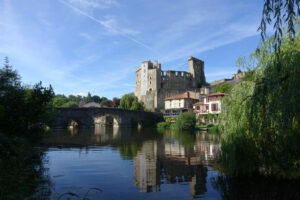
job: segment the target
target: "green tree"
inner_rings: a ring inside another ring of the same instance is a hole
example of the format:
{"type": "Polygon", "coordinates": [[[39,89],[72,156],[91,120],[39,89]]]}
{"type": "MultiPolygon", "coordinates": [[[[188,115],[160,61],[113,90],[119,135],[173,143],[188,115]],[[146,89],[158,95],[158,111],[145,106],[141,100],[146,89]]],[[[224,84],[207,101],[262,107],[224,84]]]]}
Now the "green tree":
{"type": "Polygon", "coordinates": [[[100,106],[105,107],[112,107],[112,101],[111,101],[107,99],[108,100],[105,100],[101,101],[100,106]]]}
{"type": "Polygon", "coordinates": [[[8,57],[5,57],[4,61],[4,65],[2,69],[0,69],[0,89],[2,93],[0,94],[5,95],[3,94],[8,88],[15,87],[20,87],[21,82],[20,81],[20,77],[17,72],[17,71],[12,69],[12,67],[9,63],[8,57]]]}
{"type": "Polygon", "coordinates": [[[69,101],[65,103],[60,107],[70,107],[74,108],[78,107],[78,103],[75,101],[69,101]]]}
{"type": "Polygon", "coordinates": [[[69,95],[68,98],[69,101],[72,101],[79,102],[79,101],[75,95],[69,95]]]}
{"type": "Polygon", "coordinates": [[[289,39],[288,35],[283,38],[279,53],[275,54],[273,37],[261,44],[260,48],[255,52],[249,58],[254,65],[245,65],[248,69],[243,81],[234,86],[230,96],[224,98],[222,105],[225,108],[221,114],[221,128],[226,135],[222,145],[222,154],[220,158],[221,162],[228,173],[233,175],[254,173],[263,168],[265,173],[273,174],[278,176],[291,177],[300,177],[300,151],[299,147],[300,139],[300,64],[300,39],[299,30],[293,41],[289,39]]]}
{"type": "Polygon", "coordinates": [[[101,103],[101,98],[99,96],[95,95],[91,97],[91,101],[98,103],[101,103]]]}
{"type": "MultiPolygon", "coordinates": [[[[22,86],[20,77],[16,71],[12,69],[7,58],[5,58],[4,66],[0,70],[0,186],[0,199],[23,199],[32,195],[37,191],[38,186],[43,185],[45,189],[50,188],[50,180],[45,177],[46,172],[43,166],[43,152],[41,148],[33,148],[34,144],[40,141],[43,131],[43,125],[50,122],[52,114],[52,99],[54,95],[52,87],[43,87],[41,82],[31,87],[26,87],[22,86]]],[[[46,196],[40,197],[36,195],[37,200],[47,198],[46,196]]],[[[50,192],[49,190],[45,193],[50,192]]]]}
{"type": "Polygon", "coordinates": [[[215,89],[214,87],[213,93],[217,93],[217,92],[229,94],[231,91],[232,87],[233,86],[229,84],[225,82],[225,83],[217,85],[215,89]]]}
{"type": "Polygon", "coordinates": [[[63,107],[65,106],[62,106],[68,102],[68,98],[63,95],[55,95],[55,97],[53,99],[53,106],[56,107],[63,107]]]}
{"type": "Polygon", "coordinates": [[[287,32],[290,39],[294,38],[295,37],[296,29],[295,23],[296,19],[300,14],[300,0],[264,0],[264,3],[262,17],[260,25],[258,30],[260,30],[263,41],[266,36],[267,25],[273,24],[273,28],[275,29],[274,40],[275,42],[273,43],[276,49],[280,46],[283,33],[283,29],[286,24],[285,22],[287,22],[287,32]]]}
{"type": "Polygon", "coordinates": [[[132,93],[127,94],[123,95],[120,101],[119,109],[120,108],[134,110],[145,110],[145,109],[142,103],[138,101],[138,98],[132,93]]]}
{"type": "Polygon", "coordinates": [[[21,85],[20,77],[17,72],[13,70],[6,57],[3,68],[0,69],[0,118],[0,132],[13,136],[24,136],[31,139],[38,137],[37,129],[42,127],[40,126],[49,122],[50,117],[52,110],[52,106],[51,102],[54,95],[53,90],[51,86],[47,88],[42,86],[42,83],[35,84],[32,88],[26,88],[21,85]]]}
{"type": "Polygon", "coordinates": [[[85,98],[84,96],[84,101],[87,102],[91,102],[92,100],[92,96],[90,92],[88,92],[88,94],[85,98]]]}

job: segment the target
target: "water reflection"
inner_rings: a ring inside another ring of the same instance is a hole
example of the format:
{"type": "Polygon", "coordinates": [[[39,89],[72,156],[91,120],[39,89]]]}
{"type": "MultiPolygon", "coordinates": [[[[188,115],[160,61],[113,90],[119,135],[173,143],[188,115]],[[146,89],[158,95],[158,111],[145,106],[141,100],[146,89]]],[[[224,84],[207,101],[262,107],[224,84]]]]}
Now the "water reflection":
{"type": "Polygon", "coordinates": [[[155,192],[161,190],[160,185],[163,184],[173,184],[185,182],[190,182],[190,196],[194,198],[205,193],[207,191],[206,187],[207,167],[208,165],[212,165],[215,157],[219,150],[219,144],[213,143],[202,139],[208,139],[204,137],[205,133],[196,133],[196,136],[192,146],[190,145],[184,145],[176,140],[172,135],[177,133],[170,133],[165,135],[162,140],[150,141],[144,142],[140,150],[134,159],[135,185],[139,187],[141,192],[155,192]]]}
{"type": "MultiPolygon", "coordinates": [[[[100,125],[95,127],[94,131],[88,130],[77,130],[73,129],[68,132],[52,132],[45,142],[51,147],[68,148],[73,147],[86,148],[98,146],[110,146],[114,148],[118,148],[121,158],[125,160],[134,160],[134,185],[138,187],[141,193],[157,192],[162,190],[161,187],[162,184],[169,184],[190,183],[190,196],[193,198],[205,193],[207,191],[206,184],[208,166],[213,164],[213,160],[219,150],[218,137],[208,136],[204,133],[186,133],[185,137],[181,134],[177,132],[170,132],[160,133],[155,130],[145,130],[121,129],[117,127],[109,126],[102,126],[100,125]]],[[[90,152],[87,149],[86,153],[90,152]]]]}
{"type": "MultiPolygon", "coordinates": [[[[102,188],[101,199],[144,199],[146,194],[148,198],[165,199],[189,199],[194,198],[227,199],[264,199],[264,193],[261,188],[265,188],[268,192],[269,196],[276,195],[284,198],[288,192],[293,192],[293,198],[300,194],[297,190],[298,183],[293,183],[289,188],[282,186],[283,190],[273,191],[276,186],[269,180],[268,188],[255,185],[256,180],[236,180],[228,179],[217,172],[214,168],[215,164],[214,160],[220,151],[219,136],[209,134],[201,132],[189,133],[169,131],[159,132],[149,129],[139,130],[105,126],[96,126],[94,130],[75,130],[51,132],[45,142],[50,147],[48,153],[50,161],[49,167],[53,177],[57,174],[64,174],[59,178],[54,178],[56,183],[52,192],[56,197],[65,192],[84,193],[90,188],[102,188]],[[252,196],[252,190],[260,194],[252,196]],[[248,194],[254,198],[245,198],[248,194]],[[65,188],[74,188],[68,190],[65,188]]],[[[266,199],[279,199],[275,197],[266,199]]]]}

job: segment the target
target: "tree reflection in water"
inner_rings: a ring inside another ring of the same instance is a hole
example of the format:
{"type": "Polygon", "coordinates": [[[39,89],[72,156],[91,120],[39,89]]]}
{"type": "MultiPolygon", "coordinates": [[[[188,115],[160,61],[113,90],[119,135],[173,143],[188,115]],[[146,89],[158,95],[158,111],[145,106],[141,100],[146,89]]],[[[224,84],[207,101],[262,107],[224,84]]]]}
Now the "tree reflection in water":
{"type": "MultiPolygon", "coordinates": [[[[81,130],[73,133],[52,132],[46,142],[51,147],[59,147],[61,156],[65,152],[77,154],[78,149],[86,149],[86,154],[79,157],[75,156],[68,160],[71,164],[67,165],[69,174],[77,174],[76,169],[80,169],[81,173],[80,178],[90,186],[103,189],[103,193],[99,197],[105,199],[116,199],[115,191],[128,195],[125,199],[133,197],[145,198],[140,193],[154,193],[148,194],[149,198],[158,195],[168,198],[167,194],[170,192],[170,188],[176,188],[181,185],[185,192],[172,190],[172,194],[178,197],[202,198],[206,199],[207,195],[213,199],[300,199],[298,188],[300,188],[298,182],[286,181],[277,181],[266,178],[246,178],[230,179],[222,176],[219,172],[214,169],[216,157],[220,151],[220,136],[200,132],[188,133],[181,133],[169,131],[159,133],[155,130],[149,129],[136,130],[132,129],[124,129],[112,127],[98,127],[93,130],[81,130]],[[114,169],[120,170],[120,173],[125,173],[124,168],[131,169],[134,167],[133,174],[126,175],[127,179],[121,176],[115,176],[114,169]],[[119,155],[113,159],[106,159],[100,156],[100,152],[108,152],[108,155],[112,155],[111,150],[119,155]],[[81,159],[90,158],[92,163],[85,162],[83,168],[81,159]],[[117,167],[115,162],[124,164],[126,167],[117,167]],[[107,176],[106,182],[97,182],[107,176]],[[140,192],[138,197],[136,193],[136,186],[140,192]],[[89,177],[93,177],[96,181],[91,181],[89,177]],[[115,181],[115,177],[120,178],[120,181],[115,181]],[[132,190],[130,191],[123,191],[124,188],[132,190]],[[78,168],[71,168],[75,165],[78,168]],[[105,166],[100,164],[105,162],[105,166]],[[85,156],[91,153],[91,156],[85,156]],[[107,170],[107,174],[103,173],[107,170]]],[[[88,187],[82,187],[85,189],[69,190],[59,188],[53,189],[53,193],[63,194],[70,191],[79,194],[84,194],[88,187]]],[[[65,175],[65,183],[68,183],[68,177],[65,175]]],[[[57,158],[51,157],[54,161],[57,158]]]]}
{"type": "Polygon", "coordinates": [[[47,161],[44,155],[45,149],[39,148],[35,148],[31,147],[29,143],[22,139],[16,138],[13,140],[2,137],[1,139],[0,166],[0,199],[50,199],[51,191],[51,183],[48,174],[48,170],[44,168],[43,163],[47,161]]]}
{"type": "Polygon", "coordinates": [[[211,179],[212,184],[214,189],[216,189],[220,194],[223,200],[241,200],[239,199],[248,200],[295,200],[300,199],[300,181],[277,180],[275,179],[258,176],[249,178],[250,177],[229,178],[222,176],[218,176],[211,179]]]}

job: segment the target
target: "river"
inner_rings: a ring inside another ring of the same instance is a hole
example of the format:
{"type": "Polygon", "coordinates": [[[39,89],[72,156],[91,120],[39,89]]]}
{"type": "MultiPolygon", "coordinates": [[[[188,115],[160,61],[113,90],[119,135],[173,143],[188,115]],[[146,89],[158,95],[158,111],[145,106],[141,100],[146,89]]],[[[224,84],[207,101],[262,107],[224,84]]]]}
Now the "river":
{"type": "Polygon", "coordinates": [[[51,183],[50,199],[91,199],[127,200],[140,199],[159,199],[163,200],[190,199],[265,199],[278,199],[289,199],[289,194],[299,195],[298,187],[294,184],[288,185],[283,183],[275,184],[268,180],[247,180],[229,181],[216,170],[217,168],[214,160],[220,151],[220,137],[203,132],[188,132],[158,131],[154,129],[145,129],[139,130],[127,128],[107,127],[98,126],[93,130],[78,130],[52,131],[48,133],[45,142],[46,148],[44,165],[51,183]]]}

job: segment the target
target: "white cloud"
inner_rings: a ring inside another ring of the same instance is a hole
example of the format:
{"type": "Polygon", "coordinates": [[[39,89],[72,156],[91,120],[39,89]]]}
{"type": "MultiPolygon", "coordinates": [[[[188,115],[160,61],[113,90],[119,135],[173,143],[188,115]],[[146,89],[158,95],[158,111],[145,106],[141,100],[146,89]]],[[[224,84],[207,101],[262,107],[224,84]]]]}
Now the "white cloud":
{"type": "Polygon", "coordinates": [[[66,0],[70,3],[73,4],[82,8],[86,8],[99,9],[107,9],[111,7],[111,6],[118,5],[116,1],[114,0],[66,0]]]}
{"type": "Polygon", "coordinates": [[[78,92],[76,93],[72,93],[69,95],[79,96],[77,95],[82,96],[87,96],[87,93],[83,92],[78,92]]]}
{"type": "Polygon", "coordinates": [[[101,20],[101,24],[106,28],[108,36],[109,35],[120,35],[118,34],[125,35],[135,35],[139,34],[139,31],[127,28],[122,28],[121,25],[119,25],[117,18],[114,16],[107,15],[106,17],[105,15],[103,20],[101,20]]]}
{"type": "MultiPolygon", "coordinates": [[[[163,16],[169,17],[168,21],[162,17],[155,18],[157,11],[147,12],[149,8],[122,7],[121,13],[112,6],[119,4],[115,1],[103,0],[60,0],[54,4],[52,0],[47,0],[52,10],[47,11],[48,7],[38,13],[31,12],[30,7],[28,12],[24,12],[15,1],[6,0],[0,1],[0,54],[7,55],[12,58],[13,64],[21,69],[29,81],[35,82],[41,80],[47,83],[52,83],[56,92],[62,93],[85,94],[90,91],[94,94],[115,96],[135,89],[135,67],[143,60],[155,58],[169,69],[168,63],[175,63],[169,66],[178,69],[187,66],[186,58],[190,55],[197,57],[199,53],[241,40],[250,36],[257,35],[257,17],[246,13],[241,17],[224,9],[215,6],[215,13],[205,7],[183,8],[180,14],[161,11],[163,16]],[[51,14],[55,8],[55,17],[51,14]],[[93,23],[87,23],[86,19],[93,23]]],[[[233,72],[230,68],[221,70],[216,67],[216,72],[210,71],[205,75],[210,79],[230,76],[233,72]]],[[[184,0],[175,4],[169,1],[163,3],[171,5],[174,10],[181,9],[184,0]]],[[[156,2],[152,2],[153,8],[157,7],[156,2]]]]}
{"type": "Polygon", "coordinates": [[[129,29],[127,28],[122,28],[114,26],[116,25],[115,19],[114,21],[112,17],[108,17],[107,15],[106,19],[100,20],[96,18],[90,14],[70,4],[63,0],[61,0],[59,1],[75,11],[77,13],[84,16],[97,23],[101,25],[106,28],[107,31],[113,34],[118,34],[128,39],[142,47],[143,47],[156,54],[158,52],[155,50],[150,46],[132,37],[132,34],[136,34],[139,33],[138,31],[129,29]]]}

